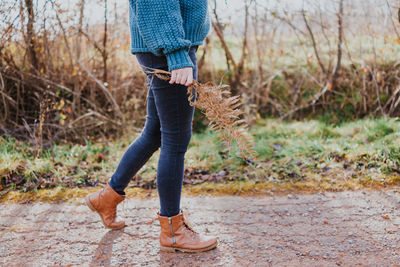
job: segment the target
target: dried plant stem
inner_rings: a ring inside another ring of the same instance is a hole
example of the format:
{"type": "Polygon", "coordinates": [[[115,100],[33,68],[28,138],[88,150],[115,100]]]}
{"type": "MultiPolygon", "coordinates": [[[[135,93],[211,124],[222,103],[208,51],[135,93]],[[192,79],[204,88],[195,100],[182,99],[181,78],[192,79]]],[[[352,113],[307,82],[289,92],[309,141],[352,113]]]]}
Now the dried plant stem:
{"type": "MultiPolygon", "coordinates": [[[[197,107],[205,114],[210,123],[210,129],[217,132],[222,141],[231,149],[232,140],[237,143],[240,153],[243,159],[249,159],[256,160],[255,142],[252,137],[248,132],[248,127],[243,119],[239,119],[243,112],[239,108],[241,104],[239,96],[233,96],[232,97],[227,85],[215,85],[210,82],[202,84],[195,80],[187,89],[189,105],[197,107]]],[[[163,80],[169,80],[171,76],[171,73],[163,70],[147,68],[148,72],[163,80]]]]}

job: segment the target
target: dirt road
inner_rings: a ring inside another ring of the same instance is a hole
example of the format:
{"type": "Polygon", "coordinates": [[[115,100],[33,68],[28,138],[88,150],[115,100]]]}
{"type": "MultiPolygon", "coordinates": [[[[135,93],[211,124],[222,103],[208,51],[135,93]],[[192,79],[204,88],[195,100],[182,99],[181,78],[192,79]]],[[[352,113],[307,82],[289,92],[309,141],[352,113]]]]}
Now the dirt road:
{"type": "Polygon", "coordinates": [[[119,211],[120,216],[126,219],[128,226],[122,230],[109,231],[103,228],[97,216],[84,205],[35,203],[31,204],[0,204],[0,265],[53,266],[109,266],[125,265],[134,266],[354,266],[400,266],[400,190],[394,189],[385,192],[368,191],[318,194],[312,195],[291,195],[271,197],[193,197],[183,198],[182,205],[188,211],[192,224],[200,231],[219,235],[220,246],[212,251],[199,254],[170,253],[160,252],[158,246],[158,221],[150,222],[155,217],[158,205],[158,199],[143,200],[129,199],[119,211]]]}

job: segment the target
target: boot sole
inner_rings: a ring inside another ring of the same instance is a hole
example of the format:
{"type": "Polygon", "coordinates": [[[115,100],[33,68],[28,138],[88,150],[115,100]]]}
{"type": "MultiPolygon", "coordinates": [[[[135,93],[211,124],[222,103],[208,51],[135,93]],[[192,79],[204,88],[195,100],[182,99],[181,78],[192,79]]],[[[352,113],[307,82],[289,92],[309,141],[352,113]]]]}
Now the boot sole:
{"type": "Polygon", "coordinates": [[[125,226],[120,227],[116,228],[112,228],[107,226],[106,225],[104,222],[102,217],[99,213],[91,203],[89,199],[89,196],[86,196],[85,199],[86,204],[89,208],[92,211],[97,213],[101,219],[103,226],[108,229],[121,229],[125,227],[125,226]]]}
{"type": "Polygon", "coordinates": [[[210,246],[205,248],[199,249],[187,249],[174,247],[170,247],[162,246],[160,244],[160,250],[166,252],[174,252],[179,251],[187,253],[190,253],[203,252],[211,250],[217,247],[218,243],[218,242],[214,244],[213,244],[210,246]]]}

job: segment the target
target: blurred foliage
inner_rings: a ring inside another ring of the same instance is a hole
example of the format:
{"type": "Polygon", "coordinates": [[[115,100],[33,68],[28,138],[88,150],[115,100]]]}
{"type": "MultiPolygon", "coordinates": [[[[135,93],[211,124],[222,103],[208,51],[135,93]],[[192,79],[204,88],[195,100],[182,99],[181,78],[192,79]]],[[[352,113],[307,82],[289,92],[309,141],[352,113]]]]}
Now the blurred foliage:
{"type": "MultiPolygon", "coordinates": [[[[218,140],[217,134],[207,130],[202,133],[193,135],[186,157],[184,185],[192,185],[206,183],[225,183],[233,181],[251,181],[255,183],[268,182],[280,184],[301,182],[310,186],[329,185],[332,190],[338,190],[347,183],[367,186],[373,184],[394,184],[400,176],[400,121],[395,119],[367,119],[341,123],[333,126],[322,121],[284,122],[277,120],[258,119],[250,131],[256,142],[256,150],[259,155],[257,161],[243,160],[236,148],[229,151],[218,140]]],[[[58,144],[44,150],[35,158],[33,148],[28,144],[10,137],[0,138],[0,168],[1,186],[5,189],[14,189],[29,191],[41,188],[49,188],[61,185],[65,187],[84,187],[104,183],[110,178],[126,148],[134,141],[135,135],[126,135],[117,141],[108,139],[88,140],[82,144],[71,145],[67,144],[58,144]]],[[[155,188],[156,172],[159,152],[158,151],[132,180],[130,187],[155,188]]]]}

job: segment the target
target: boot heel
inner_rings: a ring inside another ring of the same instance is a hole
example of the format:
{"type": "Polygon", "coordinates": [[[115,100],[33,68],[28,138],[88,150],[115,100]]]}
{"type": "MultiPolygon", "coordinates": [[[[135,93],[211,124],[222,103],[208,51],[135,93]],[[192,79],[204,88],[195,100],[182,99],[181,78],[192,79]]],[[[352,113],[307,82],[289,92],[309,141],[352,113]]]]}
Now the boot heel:
{"type": "Polygon", "coordinates": [[[89,199],[89,196],[86,196],[85,199],[86,205],[91,209],[89,210],[95,211],[96,211],[96,210],[91,203],[89,199]]]}
{"type": "Polygon", "coordinates": [[[160,246],[160,250],[166,252],[175,252],[175,248],[171,247],[160,246]]]}

